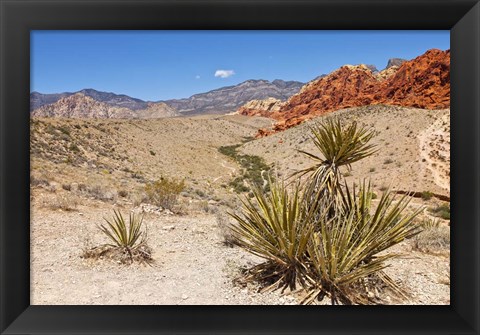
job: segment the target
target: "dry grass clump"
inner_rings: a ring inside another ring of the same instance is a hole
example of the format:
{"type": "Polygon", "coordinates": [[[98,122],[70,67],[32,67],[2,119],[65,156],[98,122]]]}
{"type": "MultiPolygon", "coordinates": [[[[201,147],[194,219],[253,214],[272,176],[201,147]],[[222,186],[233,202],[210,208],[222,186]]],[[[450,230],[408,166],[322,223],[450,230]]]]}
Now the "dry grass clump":
{"type": "Polygon", "coordinates": [[[253,190],[253,198],[244,197],[243,202],[243,211],[242,215],[230,214],[239,224],[233,228],[235,241],[249,252],[263,258],[264,262],[248,270],[245,276],[246,281],[259,281],[266,284],[265,289],[289,288],[293,291],[299,284],[307,293],[302,303],[310,304],[328,297],[332,304],[375,304],[381,302],[378,297],[370,295],[371,291],[388,290],[401,296],[402,291],[382,270],[387,266],[386,261],[398,256],[392,253],[385,253],[390,247],[416,235],[420,230],[414,222],[415,217],[421,212],[421,208],[408,213],[409,198],[405,196],[399,199],[387,189],[381,197],[376,207],[372,207],[373,194],[370,184],[365,182],[358,188],[349,189],[340,168],[350,169],[351,164],[374,153],[374,146],[368,143],[375,133],[364,128],[358,128],[355,123],[345,127],[337,120],[328,119],[324,123],[312,129],[314,143],[322,156],[301,151],[315,161],[314,165],[296,174],[308,177],[302,184],[299,180],[288,185],[279,182],[271,183],[271,189],[266,193],[258,187],[253,190]]]}
{"type": "Polygon", "coordinates": [[[44,206],[54,210],[72,211],[76,210],[78,205],[79,205],[79,199],[75,196],[74,196],[67,194],[59,194],[55,195],[52,199],[46,200],[44,202],[44,206]]]}
{"type": "Polygon", "coordinates": [[[30,177],[30,185],[33,187],[41,187],[48,186],[50,185],[50,181],[46,178],[42,176],[38,176],[32,175],[30,177]]]}
{"type": "Polygon", "coordinates": [[[216,213],[216,220],[219,233],[220,237],[222,238],[222,242],[225,246],[232,247],[238,244],[235,238],[233,229],[232,228],[232,221],[231,223],[230,218],[224,211],[220,211],[216,213]]]}
{"type": "Polygon", "coordinates": [[[413,249],[426,253],[437,255],[449,255],[450,251],[450,228],[447,226],[441,226],[437,220],[430,220],[432,219],[422,222],[423,231],[412,239],[413,249]]]}
{"type": "Polygon", "coordinates": [[[90,186],[87,186],[85,193],[96,200],[107,201],[115,200],[115,198],[116,194],[105,189],[103,186],[99,185],[94,185],[90,186]]]}
{"type": "Polygon", "coordinates": [[[103,245],[85,250],[82,255],[83,258],[104,259],[110,259],[122,264],[131,264],[135,262],[150,264],[153,260],[151,254],[151,249],[147,243],[147,234],[146,230],[142,230],[143,216],[137,216],[131,212],[129,218],[128,227],[122,215],[119,211],[114,211],[114,215],[113,220],[104,219],[108,225],[99,225],[99,230],[109,238],[112,243],[108,243],[103,245]]]}
{"type": "Polygon", "coordinates": [[[185,189],[185,181],[180,179],[180,181],[173,178],[161,177],[160,179],[152,183],[148,183],[145,187],[145,192],[147,196],[147,200],[153,204],[162,207],[166,209],[173,210],[174,206],[177,204],[180,193],[185,189]]]}

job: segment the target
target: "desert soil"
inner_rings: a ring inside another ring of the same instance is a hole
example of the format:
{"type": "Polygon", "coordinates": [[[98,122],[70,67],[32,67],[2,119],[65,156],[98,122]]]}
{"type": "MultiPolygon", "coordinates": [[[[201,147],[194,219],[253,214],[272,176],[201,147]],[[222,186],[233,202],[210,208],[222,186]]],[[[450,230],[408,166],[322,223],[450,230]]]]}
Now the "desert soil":
{"type": "MultiPolygon", "coordinates": [[[[224,245],[224,221],[218,219],[220,213],[239,210],[238,195],[227,185],[240,171],[238,163],[217,151],[220,146],[244,143],[239,149],[243,153],[263,157],[267,163],[276,165],[277,174],[285,176],[309,163],[294,150],[314,151],[305,124],[268,137],[255,140],[248,139],[259,128],[271,124],[271,119],[234,116],[219,117],[173,118],[153,121],[103,120],[71,120],[43,119],[32,122],[32,175],[37,182],[31,186],[31,304],[45,305],[110,304],[242,304],[298,304],[302,294],[276,291],[260,293],[255,285],[244,286],[234,281],[244,267],[249,267],[262,261],[238,247],[224,245]],[[107,243],[106,239],[97,229],[115,208],[126,214],[133,210],[140,211],[142,199],[141,191],[146,182],[154,180],[161,175],[186,178],[187,187],[175,212],[164,211],[144,214],[155,262],[151,266],[138,264],[123,265],[107,259],[95,260],[80,258],[84,249],[107,243]],[[82,184],[90,191],[80,190],[82,184]],[[78,149],[70,147],[74,142],[78,149]]],[[[346,180],[352,182],[370,176],[378,193],[391,183],[400,190],[421,192],[426,191],[449,196],[449,110],[431,111],[383,106],[338,111],[336,115],[370,125],[379,132],[375,140],[380,149],[376,155],[354,165],[346,180]]],[[[449,247],[440,253],[421,252],[413,247],[414,242],[408,239],[390,251],[401,252],[403,256],[392,261],[386,271],[409,295],[408,299],[398,300],[391,297],[391,304],[450,304],[449,247]]],[[[428,200],[412,198],[412,206],[431,208],[445,203],[434,197],[428,200]]],[[[450,221],[438,219],[442,226],[448,226],[450,221]]],[[[430,218],[431,214],[425,209],[423,216],[430,218]]]]}

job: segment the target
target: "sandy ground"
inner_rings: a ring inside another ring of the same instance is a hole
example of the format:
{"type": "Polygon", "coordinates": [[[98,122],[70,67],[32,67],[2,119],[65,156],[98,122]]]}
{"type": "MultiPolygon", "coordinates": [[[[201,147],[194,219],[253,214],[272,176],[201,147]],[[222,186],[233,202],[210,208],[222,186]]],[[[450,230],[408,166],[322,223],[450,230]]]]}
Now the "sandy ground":
{"type": "MultiPolygon", "coordinates": [[[[226,246],[215,214],[197,212],[182,216],[169,214],[146,214],[145,221],[148,228],[149,244],[152,248],[155,262],[152,266],[136,264],[132,265],[122,265],[110,260],[94,260],[81,258],[84,249],[109,242],[99,231],[97,225],[102,224],[102,217],[109,217],[114,209],[121,209],[126,216],[128,210],[120,206],[89,200],[73,211],[51,210],[35,202],[31,227],[32,244],[31,251],[31,305],[121,304],[144,305],[154,304],[179,305],[183,304],[248,305],[298,304],[301,295],[287,293],[283,295],[279,291],[259,293],[256,286],[243,287],[233,282],[240,274],[241,269],[258,263],[260,259],[247,253],[242,248],[226,246]]],[[[391,251],[401,252],[406,255],[391,262],[391,266],[386,271],[398,284],[410,294],[411,298],[403,301],[392,300],[392,304],[450,304],[449,269],[449,255],[438,256],[413,251],[410,241],[406,241],[391,251]]],[[[44,191],[37,188],[33,194],[44,191]]]]}
{"type": "Polygon", "coordinates": [[[199,213],[187,216],[177,216],[169,214],[150,214],[145,217],[145,222],[148,226],[149,244],[153,250],[153,257],[155,261],[152,266],[136,264],[130,265],[121,265],[109,260],[94,260],[81,258],[83,249],[108,242],[97,230],[102,217],[111,215],[111,208],[95,208],[81,206],[78,210],[70,212],[43,210],[36,211],[32,221],[31,232],[34,242],[31,250],[32,272],[31,304],[64,304],[69,305],[90,304],[175,305],[282,304],[295,303],[295,298],[288,296],[281,297],[277,292],[258,294],[255,289],[249,289],[233,284],[233,280],[239,276],[240,267],[253,264],[259,260],[237,247],[232,248],[223,244],[223,239],[214,215],[199,213]]]}

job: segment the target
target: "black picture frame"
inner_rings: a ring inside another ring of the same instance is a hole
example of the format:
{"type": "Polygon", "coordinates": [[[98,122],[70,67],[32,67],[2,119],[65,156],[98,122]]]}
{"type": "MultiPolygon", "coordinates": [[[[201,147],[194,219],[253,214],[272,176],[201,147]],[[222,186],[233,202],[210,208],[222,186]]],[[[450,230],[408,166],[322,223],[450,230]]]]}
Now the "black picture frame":
{"type": "Polygon", "coordinates": [[[0,161],[1,165],[0,194],[1,225],[0,334],[50,334],[65,333],[88,334],[146,334],[154,333],[231,334],[235,333],[266,334],[479,334],[479,217],[480,123],[480,3],[471,0],[391,1],[361,0],[313,1],[309,0],[247,1],[178,1],[128,0],[123,1],[27,0],[0,0],[1,48],[1,101],[0,112],[1,142],[0,161]],[[29,231],[30,210],[29,187],[29,86],[30,31],[36,29],[283,29],[446,29],[451,31],[451,213],[452,217],[451,274],[451,306],[325,306],[320,307],[290,306],[269,307],[215,306],[30,306],[29,231]]]}

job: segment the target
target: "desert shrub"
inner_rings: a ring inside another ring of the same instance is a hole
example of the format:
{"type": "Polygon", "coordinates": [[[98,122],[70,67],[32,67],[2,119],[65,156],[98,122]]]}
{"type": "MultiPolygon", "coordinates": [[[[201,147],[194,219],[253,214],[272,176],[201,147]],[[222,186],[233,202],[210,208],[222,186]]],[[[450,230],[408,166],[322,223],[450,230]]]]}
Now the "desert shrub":
{"type": "Polygon", "coordinates": [[[384,160],[384,164],[389,164],[393,163],[393,160],[389,158],[384,160]]]}
{"type": "Polygon", "coordinates": [[[71,191],[71,184],[62,184],[62,189],[66,190],[67,191],[71,191]]]}
{"type": "Polygon", "coordinates": [[[373,167],[369,169],[369,172],[373,173],[374,172],[377,170],[373,167]]]}
{"type": "Polygon", "coordinates": [[[78,153],[80,150],[78,146],[74,143],[71,143],[69,146],[69,150],[73,152],[78,153]]]}
{"type": "Polygon", "coordinates": [[[423,229],[438,228],[440,225],[439,221],[435,219],[424,219],[420,224],[420,225],[423,229]]]}
{"type": "Polygon", "coordinates": [[[157,154],[152,150],[149,151],[152,156],[155,156],[157,154]]]}
{"type": "MultiPolygon", "coordinates": [[[[91,186],[86,188],[86,193],[96,200],[106,201],[115,199],[114,198],[114,194],[110,192],[108,192],[105,188],[100,185],[93,185],[91,186]]],[[[80,186],[79,184],[79,188],[80,190],[80,186]]]]}
{"type": "Polygon", "coordinates": [[[70,136],[70,130],[65,126],[60,126],[58,129],[61,133],[67,135],[69,138],[70,136]]]}
{"type": "Polygon", "coordinates": [[[72,211],[76,210],[79,203],[78,198],[75,197],[70,195],[64,194],[60,195],[56,195],[52,200],[47,201],[46,206],[51,209],[54,210],[72,211]]]}
{"type": "Polygon", "coordinates": [[[145,184],[145,190],[148,200],[154,204],[170,210],[177,204],[178,198],[180,194],[185,188],[185,180],[177,180],[173,178],[162,177],[157,181],[145,184]]]}
{"type": "Polygon", "coordinates": [[[196,195],[197,195],[201,198],[204,198],[206,195],[204,191],[199,189],[195,189],[195,191],[194,191],[196,195]]]}
{"type": "Polygon", "coordinates": [[[328,119],[325,123],[312,128],[313,141],[323,157],[316,154],[300,151],[315,161],[315,164],[294,174],[307,177],[304,181],[290,182],[288,188],[285,183],[271,182],[269,192],[264,192],[257,187],[253,189],[254,198],[242,198],[242,214],[230,214],[239,224],[233,228],[235,241],[249,252],[263,258],[264,262],[257,265],[247,271],[245,280],[259,280],[267,284],[265,289],[286,288],[295,289],[299,283],[306,292],[303,302],[309,304],[328,296],[333,304],[367,304],[376,302],[368,294],[369,285],[379,285],[399,294],[401,289],[382,271],[386,266],[385,261],[397,256],[392,253],[383,253],[390,247],[416,235],[421,231],[414,221],[422,208],[407,213],[406,209],[410,200],[406,195],[398,199],[387,188],[374,209],[372,205],[373,194],[370,184],[364,181],[361,185],[349,188],[339,170],[342,166],[348,168],[353,163],[370,155],[375,152],[374,146],[368,143],[375,133],[353,123],[345,127],[336,120],[328,119]]]}
{"type": "Polygon", "coordinates": [[[423,231],[412,239],[413,247],[414,249],[425,253],[445,255],[449,254],[450,250],[450,231],[449,227],[442,226],[436,225],[430,225],[425,227],[423,231]]]}
{"type": "Polygon", "coordinates": [[[129,218],[128,227],[122,215],[119,211],[114,211],[114,217],[109,220],[104,218],[106,225],[100,225],[99,229],[111,242],[98,247],[92,248],[84,251],[83,258],[99,258],[106,257],[124,264],[130,264],[136,261],[150,263],[152,260],[150,247],[147,244],[147,234],[146,230],[142,230],[143,216],[138,216],[130,212],[129,218]]]}
{"type": "Polygon", "coordinates": [[[421,198],[424,200],[429,200],[433,197],[433,193],[429,191],[423,191],[421,194],[421,198]]]}
{"type": "Polygon", "coordinates": [[[444,204],[434,208],[430,208],[429,210],[434,216],[439,217],[445,220],[450,220],[450,206],[446,204],[444,204]]]}
{"type": "Polygon", "coordinates": [[[128,191],[124,190],[119,190],[118,193],[119,196],[123,198],[127,197],[128,195],[128,191]]]}
{"type": "Polygon", "coordinates": [[[33,175],[31,175],[30,178],[30,185],[34,187],[41,186],[49,186],[50,184],[49,180],[47,178],[41,177],[37,177],[33,175]]]}
{"type": "Polygon", "coordinates": [[[222,242],[225,246],[232,247],[236,245],[236,240],[234,236],[234,233],[232,229],[232,224],[229,217],[225,212],[221,211],[220,211],[216,213],[216,219],[217,225],[222,242]]]}

